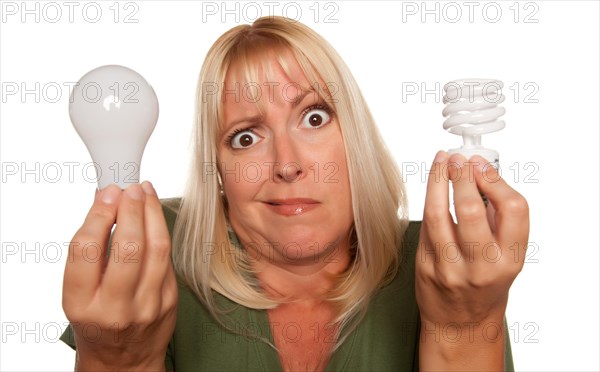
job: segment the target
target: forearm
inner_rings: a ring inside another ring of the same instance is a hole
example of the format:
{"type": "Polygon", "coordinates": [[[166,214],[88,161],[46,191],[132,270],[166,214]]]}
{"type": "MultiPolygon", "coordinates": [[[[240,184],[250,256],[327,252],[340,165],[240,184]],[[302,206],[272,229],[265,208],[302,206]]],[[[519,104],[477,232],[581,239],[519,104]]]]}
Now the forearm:
{"type": "Polygon", "coordinates": [[[419,349],[420,371],[504,371],[504,328],[502,319],[473,323],[450,323],[444,324],[425,322],[421,324],[419,349]]]}

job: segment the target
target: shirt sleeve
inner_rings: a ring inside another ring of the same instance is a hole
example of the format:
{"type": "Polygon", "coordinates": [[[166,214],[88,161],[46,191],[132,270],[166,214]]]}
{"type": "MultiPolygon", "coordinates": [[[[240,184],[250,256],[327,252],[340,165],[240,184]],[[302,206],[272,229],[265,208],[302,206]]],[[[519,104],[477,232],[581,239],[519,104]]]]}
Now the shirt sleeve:
{"type": "Polygon", "coordinates": [[[504,349],[504,367],[505,371],[509,372],[513,372],[515,371],[514,366],[514,361],[513,363],[511,344],[510,340],[510,336],[508,328],[508,324],[506,319],[505,317],[504,326],[504,332],[505,336],[504,340],[505,344],[504,349]]]}
{"type": "Polygon", "coordinates": [[[69,325],[60,337],[61,342],[62,341],[69,346],[74,350],[76,349],[76,346],[73,332],[71,326],[72,325],[69,325]]]}
{"type": "Polygon", "coordinates": [[[172,340],[171,341],[168,346],[165,358],[165,371],[168,372],[172,372],[175,370],[174,365],[173,354],[174,352],[172,340]]]}

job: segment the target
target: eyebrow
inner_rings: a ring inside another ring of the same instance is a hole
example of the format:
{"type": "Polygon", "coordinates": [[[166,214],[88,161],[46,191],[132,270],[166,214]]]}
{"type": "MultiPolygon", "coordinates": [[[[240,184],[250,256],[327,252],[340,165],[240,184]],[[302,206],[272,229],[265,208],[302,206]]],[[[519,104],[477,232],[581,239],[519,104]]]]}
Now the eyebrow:
{"type": "MultiPolygon", "coordinates": [[[[250,117],[246,117],[238,119],[225,125],[227,129],[226,131],[240,123],[247,122],[255,124],[259,122],[263,119],[262,115],[258,114],[250,117]]],[[[302,90],[302,94],[298,95],[291,103],[293,108],[295,108],[302,103],[307,96],[312,93],[317,93],[312,87],[310,89],[302,90]]]]}
{"type": "Polygon", "coordinates": [[[308,94],[312,93],[316,93],[316,92],[311,86],[311,88],[307,90],[303,90],[303,92],[301,95],[297,96],[295,100],[292,103],[292,108],[296,108],[305,98],[308,94]]]}
{"type": "Polygon", "coordinates": [[[236,126],[238,124],[243,122],[247,122],[255,124],[261,121],[263,117],[263,116],[259,114],[249,117],[245,117],[234,121],[230,123],[226,124],[226,131],[227,131],[231,128],[236,126]]]}

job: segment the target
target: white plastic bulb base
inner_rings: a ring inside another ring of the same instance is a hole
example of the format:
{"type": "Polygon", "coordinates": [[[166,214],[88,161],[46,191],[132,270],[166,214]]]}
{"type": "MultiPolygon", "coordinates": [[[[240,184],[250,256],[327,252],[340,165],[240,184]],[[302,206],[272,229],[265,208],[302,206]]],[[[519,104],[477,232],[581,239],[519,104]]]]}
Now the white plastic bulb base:
{"type": "Polygon", "coordinates": [[[448,151],[449,156],[456,153],[463,155],[466,159],[470,159],[473,156],[478,155],[482,157],[488,161],[494,168],[499,169],[499,154],[497,151],[479,146],[473,147],[452,149],[448,151]]]}
{"type": "Polygon", "coordinates": [[[99,190],[114,183],[123,189],[134,183],[139,183],[141,159],[147,142],[157,123],[159,110],[157,97],[151,85],[137,72],[124,66],[114,65],[107,65],[95,69],[84,75],[73,89],[70,97],[69,114],[74,127],[86,146],[94,162],[99,190]]]}

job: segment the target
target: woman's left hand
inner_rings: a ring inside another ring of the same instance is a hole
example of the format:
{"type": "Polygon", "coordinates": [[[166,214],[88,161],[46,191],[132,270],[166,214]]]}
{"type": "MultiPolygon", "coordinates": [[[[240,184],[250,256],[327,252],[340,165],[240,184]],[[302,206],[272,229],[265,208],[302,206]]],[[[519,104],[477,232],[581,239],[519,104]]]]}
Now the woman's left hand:
{"type": "Polygon", "coordinates": [[[527,201],[502,179],[495,168],[481,157],[476,156],[467,161],[462,155],[449,155],[440,151],[436,156],[429,177],[423,218],[416,261],[416,294],[421,316],[421,347],[429,348],[424,343],[428,337],[438,348],[448,344],[454,352],[459,352],[462,344],[471,350],[499,346],[485,345],[485,341],[498,341],[504,337],[493,339],[490,333],[499,332],[502,337],[504,315],[507,304],[509,288],[523,266],[529,231],[529,214],[527,201]],[[453,196],[456,224],[449,211],[449,182],[453,185],[453,196]],[[482,199],[480,191],[490,200],[487,208],[482,199]]]}

